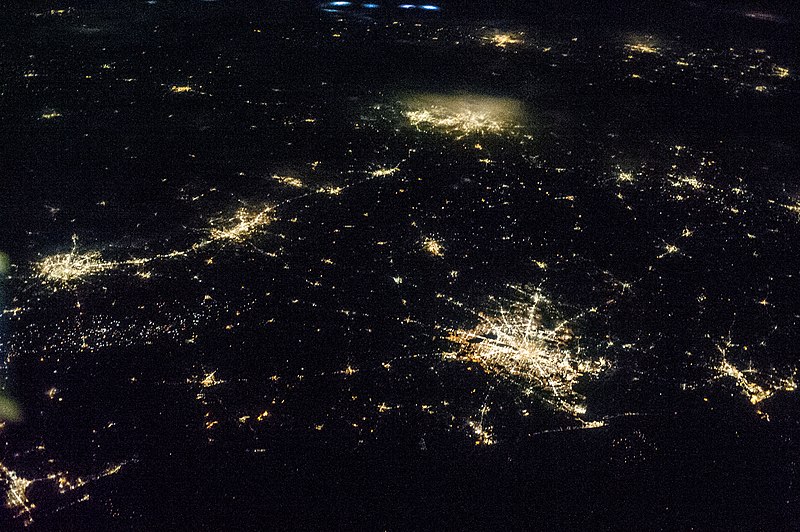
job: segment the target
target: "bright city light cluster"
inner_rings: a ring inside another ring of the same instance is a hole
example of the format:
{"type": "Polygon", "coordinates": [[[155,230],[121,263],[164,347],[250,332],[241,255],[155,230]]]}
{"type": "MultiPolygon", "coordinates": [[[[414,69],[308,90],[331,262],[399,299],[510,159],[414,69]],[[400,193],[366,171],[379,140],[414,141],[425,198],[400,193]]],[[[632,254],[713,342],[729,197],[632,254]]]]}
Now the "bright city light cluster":
{"type": "Polygon", "coordinates": [[[441,241],[435,238],[431,237],[426,237],[422,242],[422,246],[425,251],[429,254],[435,257],[443,257],[445,249],[441,241]]]}
{"type": "Polygon", "coordinates": [[[659,52],[658,48],[646,43],[633,43],[635,44],[630,44],[626,46],[628,50],[641,53],[654,54],[659,52]]]}
{"type": "Polygon", "coordinates": [[[785,378],[772,378],[766,377],[753,369],[740,370],[727,359],[722,359],[716,369],[718,373],[717,378],[724,377],[728,377],[734,380],[735,384],[740,388],[742,394],[747,397],[751,404],[756,405],[773,396],[776,392],[783,391],[794,391],[798,387],[793,377],[785,378]]]}
{"type": "Polygon", "coordinates": [[[116,267],[119,263],[104,261],[98,251],[79,252],[77,236],[73,236],[73,244],[70,252],[57,254],[47,257],[36,264],[37,276],[57,286],[66,286],[81,278],[99,273],[116,267]]]}
{"type": "Polygon", "coordinates": [[[568,322],[564,321],[553,325],[546,323],[544,314],[548,301],[539,293],[526,294],[526,300],[516,301],[489,314],[480,314],[478,323],[473,329],[453,331],[449,339],[460,347],[456,357],[479,364],[486,372],[521,380],[531,393],[539,395],[556,408],[579,417],[586,413],[585,398],[574,388],[583,377],[596,377],[609,367],[609,362],[602,358],[594,359],[582,356],[568,322]]]}
{"type": "Polygon", "coordinates": [[[522,104],[512,99],[464,95],[421,95],[407,99],[405,103],[407,108],[404,114],[411,125],[419,129],[429,129],[441,131],[459,137],[474,134],[504,134],[521,125],[523,118],[522,104]]]}
{"type": "Polygon", "coordinates": [[[209,233],[211,241],[227,240],[232,241],[241,241],[252,235],[253,232],[263,228],[272,222],[271,211],[273,210],[268,208],[260,211],[252,212],[245,209],[240,209],[232,220],[230,226],[222,228],[212,228],[209,233]]]}
{"type": "Polygon", "coordinates": [[[26,525],[31,522],[30,514],[35,505],[28,500],[27,493],[27,489],[32,482],[31,480],[18,476],[15,471],[8,469],[4,464],[0,463],[0,474],[6,485],[6,507],[15,511],[17,517],[24,516],[26,525]]]}
{"type": "MultiPolygon", "coordinates": [[[[87,277],[126,266],[142,266],[155,261],[185,256],[191,252],[200,250],[216,242],[240,242],[250,237],[255,232],[262,229],[273,221],[272,208],[268,208],[258,211],[251,211],[242,208],[221,227],[212,227],[208,232],[208,238],[195,243],[188,249],[172,251],[143,258],[134,258],[118,261],[103,260],[100,252],[95,250],[83,252],[79,250],[77,236],[73,236],[73,246],[69,252],[56,254],[46,257],[35,264],[36,276],[57,288],[66,288],[87,277]]],[[[141,272],[141,276],[147,278],[150,272],[141,272]]],[[[320,192],[335,193],[327,190],[320,192]]]]}
{"type": "Polygon", "coordinates": [[[511,45],[522,44],[524,41],[522,34],[507,32],[498,32],[486,37],[486,40],[499,48],[505,48],[511,45]]]}

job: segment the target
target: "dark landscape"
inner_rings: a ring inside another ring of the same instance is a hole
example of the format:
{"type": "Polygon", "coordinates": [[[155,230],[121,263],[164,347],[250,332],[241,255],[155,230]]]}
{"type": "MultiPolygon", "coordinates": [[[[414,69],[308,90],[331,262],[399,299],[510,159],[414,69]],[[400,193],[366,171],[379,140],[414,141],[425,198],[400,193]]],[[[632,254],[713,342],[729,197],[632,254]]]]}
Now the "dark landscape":
{"type": "Polygon", "coordinates": [[[21,2],[5,7],[0,22],[0,493],[0,530],[797,530],[800,525],[800,375],[800,93],[797,7],[771,2],[415,2],[151,0],[61,3],[21,2]]]}

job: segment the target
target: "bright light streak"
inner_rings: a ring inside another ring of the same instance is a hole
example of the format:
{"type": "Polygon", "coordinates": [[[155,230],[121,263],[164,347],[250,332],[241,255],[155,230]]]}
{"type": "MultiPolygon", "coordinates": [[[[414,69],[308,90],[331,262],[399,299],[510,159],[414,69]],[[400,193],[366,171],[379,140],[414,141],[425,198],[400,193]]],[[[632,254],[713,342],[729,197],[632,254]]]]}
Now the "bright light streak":
{"type": "Polygon", "coordinates": [[[383,177],[392,175],[400,170],[399,166],[388,168],[379,168],[370,172],[370,175],[374,177],[383,177]]]}
{"type": "Polygon", "coordinates": [[[302,180],[294,177],[289,176],[285,176],[273,175],[271,178],[282,184],[290,186],[296,188],[304,188],[305,186],[302,180]]]}
{"type": "Polygon", "coordinates": [[[746,374],[737,368],[728,361],[723,359],[717,369],[723,375],[733,378],[736,383],[741,389],[743,394],[749,399],[752,404],[756,404],[770,397],[775,392],[772,390],[765,389],[747,378],[746,374]]]}
{"type": "MultiPolygon", "coordinates": [[[[188,251],[176,251],[147,258],[137,258],[120,261],[107,261],[102,259],[99,251],[79,252],[77,235],[73,235],[72,241],[73,245],[69,252],[52,255],[43,259],[35,264],[36,275],[55,288],[68,288],[78,281],[86,277],[125,266],[141,266],[155,260],[186,255],[188,251]]],[[[139,275],[145,278],[149,276],[149,272],[139,272],[139,275]]],[[[201,248],[205,243],[194,245],[201,248]]]]}
{"type": "MultiPolygon", "coordinates": [[[[185,256],[190,252],[204,248],[215,242],[226,241],[240,242],[272,222],[271,207],[257,212],[250,212],[245,209],[239,210],[234,218],[229,220],[230,226],[222,228],[211,228],[208,239],[196,243],[188,250],[178,250],[145,258],[137,258],[119,261],[103,261],[100,251],[79,252],[77,236],[73,236],[73,246],[69,252],[57,254],[47,257],[35,264],[36,275],[57,288],[66,288],[86,277],[125,266],[141,266],[157,260],[185,256]]],[[[140,276],[147,278],[148,272],[140,272],[140,276]]]]}
{"type": "MultiPolygon", "coordinates": [[[[295,197],[285,200],[274,206],[268,206],[259,210],[240,209],[235,216],[223,222],[216,220],[210,223],[211,227],[206,238],[196,242],[189,247],[147,257],[115,261],[103,260],[100,251],[95,250],[84,252],[78,251],[77,236],[73,236],[73,246],[69,252],[56,254],[45,258],[33,265],[34,275],[56,289],[69,288],[84,278],[106,271],[118,269],[127,266],[142,266],[156,261],[188,256],[217,243],[241,243],[273,222],[275,210],[279,207],[301,198],[316,194],[338,196],[353,185],[353,183],[344,186],[328,185],[322,186],[295,197]]],[[[399,164],[392,167],[379,168],[368,172],[368,177],[355,184],[365,183],[374,178],[394,175],[399,169],[399,164]]],[[[297,178],[276,175],[272,178],[283,184],[297,188],[310,189],[307,185],[297,178]]],[[[151,276],[150,271],[140,271],[136,274],[145,280],[151,276]]]]}
{"type": "Polygon", "coordinates": [[[650,45],[645,43],[636,43],[632,44],[625,45],[628,49],[635,52],[651,54],[655,54],[660,52],[659,48],[650,45]]]}
{"type": "Polygon", "coordinates": [[[787,78],[790,76],[790,72],[788,68],[778,66],[774,66],[773,68],[773,72],[774,76],[781,78],[787,78]]]}

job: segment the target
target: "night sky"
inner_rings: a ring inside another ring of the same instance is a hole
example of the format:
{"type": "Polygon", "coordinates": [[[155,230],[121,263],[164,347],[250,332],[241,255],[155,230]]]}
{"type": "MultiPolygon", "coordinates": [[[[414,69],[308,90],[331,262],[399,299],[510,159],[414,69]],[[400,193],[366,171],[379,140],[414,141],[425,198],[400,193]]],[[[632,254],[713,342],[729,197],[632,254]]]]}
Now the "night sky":
{"type": "Polygon", "coordinates": [[[338,1],[140,0],[72,3],[23,2],[4,8],[0,31],[0,530],[796,530],[800,525],[800,277],[800,50],[798,9],[772,2],[338,1]]]}

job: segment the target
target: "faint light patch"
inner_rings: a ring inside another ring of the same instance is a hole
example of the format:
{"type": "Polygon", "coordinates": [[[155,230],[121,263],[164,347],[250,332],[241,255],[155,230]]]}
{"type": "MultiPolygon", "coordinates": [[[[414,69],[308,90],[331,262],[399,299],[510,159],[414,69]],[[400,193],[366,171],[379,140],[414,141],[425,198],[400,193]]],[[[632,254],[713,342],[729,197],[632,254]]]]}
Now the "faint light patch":
{"type": "Polygon", "coordinates": [[[403,103],[406,108],[403,114],[410,124],[420,130],[440,131],[460,138],[467,135],[483,135],[487,134],[506,135],[522,125],[524,118],[523,106],[519,101],[507,98],[500,98],[468,94],[462,95],[422,94],[406,98],[403,103]]]}
{"type": "Polygon", "coordinates": [[[34,13],[34,17],[53,16],[62,16],[70,14],[73,12],[74,8],[70,7],[65,9],[50,9],[49,11],[34,13]]]}
{"type": "Polygon", "coordinates": [[[741,11],[740,14],[747,18],[764,22],[781,23],[785,22],[786,19],[776,14],[764,11],[741,11]]]}
{"type": "Polygon", "coordinates": [[[19,422],[22,418],[22,414],[18,404],[13,400],[5,396],[0,394],[0,429],[3,428],[6,422],[19,422]]]}
{"type": "Polygon", "coordinates": [[[792,198],[788,198],[788,201],[784,203],[778,200],[771,199],[767,200],[767,203],[779,206],[798,217],[798,220],[800,220],[800,199],[792,198]]]}
{"type": "Polygon", "coordinates": [[[173,93],[179,94],[180,93],[189,93],[194,91],[194,87],[187,85],[172,85],[169,90],[173,93]]]}

